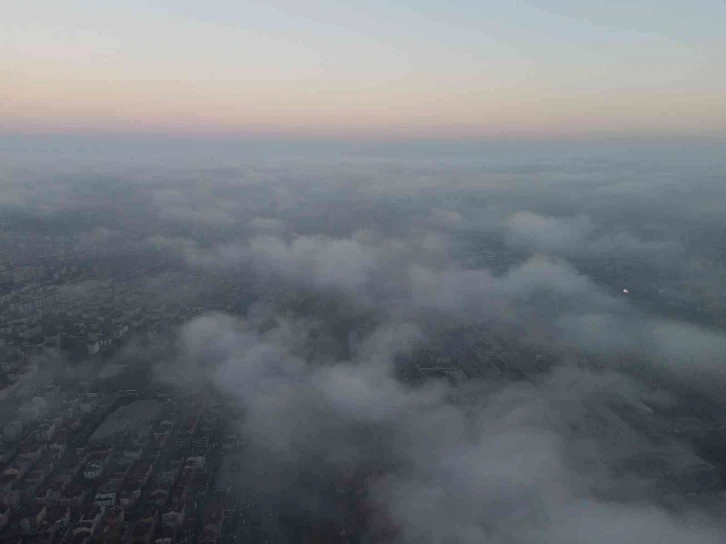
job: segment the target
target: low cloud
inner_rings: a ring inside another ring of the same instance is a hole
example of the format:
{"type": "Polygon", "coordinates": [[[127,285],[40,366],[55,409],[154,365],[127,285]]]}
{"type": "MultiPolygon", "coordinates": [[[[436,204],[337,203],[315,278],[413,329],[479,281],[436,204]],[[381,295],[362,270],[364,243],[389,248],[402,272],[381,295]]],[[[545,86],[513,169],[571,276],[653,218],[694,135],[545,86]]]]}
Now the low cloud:
{"type": "MultiPolygon", "coordinates": [[[[659,505],[659,491],[638,486],[638,472],[616,477],[611,470],[617,463],[646,453],[662,458],[683,453],[682,446],[657,444],[620,420],[608,406],[648,399],[647,391],[621,375],[560,367],[530,383],[501,384],[471,384],[464,393],[467,400],[451,403],[452,390],[440,383],[414,390],[399,383],[391,373],[395,356],[415,347],[422,337],[410,325],[378,328],[365,340],[360,359],[323,362],[305,359],[309,323],[279,320],[274,327],[261,331],[259,324],[222,315],[209,315],[190,322],[180,332],[181,352],[186,363],[182,376],[201,376],[245,409],[242,430],[253,448],[278,469],[278,483],[290,497],[303,492],[283,475],[306,473],[322,486],[337,475],[381,468],[383,477],[369,481],[368,492],[398,530],[401,542],[558,542],[569,541],[680,542],[684,537],[695,543],[719,542],[724,528],[718,520],[696,512],[674,515],[659,505]],[[593,412],[609,419],[599,429],[588,422],[593,412]]],[[[329,505],[314,515],[335,518],[335,510],[329,505]]],[[[256,482],[264,488],[272,482],[256,482]]]]}
{"type": "Polygon", "coordinates": [[[659,253],[672,258],[679,256],[683,248],[676,242],[648,242],[641,240],[624,230],[612,230],[601,233],[593,221],[586,216],[580,215],[559,218],[544,216],[529,212],[517,212],[507,220],[507,234],[512,243],[540,252],[556,255],[582,257],[598,257],[627,256],[648,254],[653,258],[659,253]]]}
{"type": "Polygon", "coordinates": [[[264,233],[279,233],[285,230],[284,222],[274,218],[256,217],[249,222],[250,228],[256,231],[264,233]]]}
{"type": "Polygon", "coordinates": [[[416,322],[447,320],[467,326],[474,324],[511,328],[523,335],[523,339],[548,337],[567,349],[584,349],[604,358],[616,355],[637,357],[669,371],[690,361],[691,369],[726,384],[726,378],[716,361],[726,343],[726,335],[687,324],[643,314],[618,297],[600,287],[565,261],[544,257],[533,257],[498,275],[486,268],[468,269],[449,260],[445,238],[428,235],[392,239],[363,231],[346,240],[323,236],[295,236],[290,241],[274,236],[253,237],[244,243],[221,244],[207,248],[185,239],[153,239],[156,245],[177,251],[194,267],[221,269],[244,265],[265,277],[276,276],[292,287],[317,289],[320,293],[335,293],[365,308],[373,309],[379,316],[394,316],[416,322]]]}
{"type": "MultiPolygon", "coordinates": [[[[210,307],[239,307],[244,316],[213,313],[192,319],[151,345],[131,342],[118,358],[153,363],[156,376],[184,392],[212,391],[230,403],[247,443],[243,465],[248,484],[270,498],[288,497],[284,507],[306,519],[342,522],[333,491],[342,477],[363,479],[370,510],[367,525],[369,541],[394,527],[396,542],[526,543],[597,542],[723,542],[724,528],[717,495],[706,491],[699,507],[673,482],[698,460],[692,445],[661,432],[658,423],[680,407],[680,395],[647,384],[674,384],[718,398],[726,382],[722,363],[726,337],[714,320],[705,325],[706,302],[717,316],[722,218],[715,212],[701,219],[698,209],[716,210],[724,191],[720,179],[698,170],[697,192],[687,195],[677,183],[682,173],[609,161],[457,162],[353,161],[238,163],[228,167],[180,162],[172,166],[80,163],[57,168],[17,163],[4,167],[0,209],[33,225],[44,235],[60,224],[72,251],[92,256],[97,248],[123,247],[141,273],[148,257],[154,274],[140,282],[145,293],[178,308],[180,320],[195,313],[223,276],[228,300],[210,307]],[[488,377],[451,385],[443,379],[401,381],[397,376],[423,351],[440,349],[444,361],[450,347],[461,365],[477,366],[488,377]],[[660,282],[653,293],[680,293],[684,283],[700,294],[643,301],[607,286],[629,275],[660,282]],[[697,301],[702,313],[671,310],[697,301]]],[[[61,289],[68,296],[83,297],[88,286],[80,282],[61,289]]]]}

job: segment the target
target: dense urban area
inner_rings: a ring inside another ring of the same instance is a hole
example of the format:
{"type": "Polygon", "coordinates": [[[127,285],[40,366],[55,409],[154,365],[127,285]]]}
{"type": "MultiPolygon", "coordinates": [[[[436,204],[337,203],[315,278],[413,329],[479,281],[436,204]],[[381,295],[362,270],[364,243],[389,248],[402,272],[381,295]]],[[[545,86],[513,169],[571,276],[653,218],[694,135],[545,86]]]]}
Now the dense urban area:
{"type": "MultiPolygon", "coordinates": [[[[244,259],[223,267],[198,265],[203,258],[184,253],[190,246],[153,217],[133,210],[99,229],[93,222],[103,220],[104,209],[56,218],[8,211],[1,213],[0,250],[0,412],[2,419],[0,495],[0,527],[2,542],[91,544],[105,542],[143,544],[326,542],[393,542],[403,538],[397,521],[372,490],[392,474],[405,473],[405,462],[397,455],[384,456],[386,436],[363,422],[353,431],[377,452],[354,462],[326,460],[325,482],[316,471],[299,468],[290,484],[259,484],[296,464],[271,469],[263,449],[253,448],[244,425],[245,405],[173,360],[179,356],[178,328],[205,315],[257,316],[261,331],[270,328],[266,315],[315,318],[318,328],[306,337],[307,360],[346,361],[357,358],[356,347],[381,326],[379,306],[349,303],[338,291],[310,282],[283,281],[286,274],[269,274],[244,259]]],[[[443,384],[445,402],[465,412],[490,398],[491,392],[473,384],[543,384],[565,359],[569,367],[604,376],[613,368],[642,385],[649,395],[627,398],[594,390],[584,396],[582,413],[564,420],[570,448],[594,446],[607,456],[607,477],[591,485],[596,501],[650,501],[667,513],[699,509],[719,518],[726,512],[726,401],[719,380],[683,380],[625,353],[608,356],[520,333],[521,321],[491,323],[447,316],[423,319],[419,325],[426,340],[394,356],[396,380],[412,391],[428,391],[429,384],[443,384]]],[[[724,320],[723,292],[687,296],[675,286],[688,284],[688,277],[658,278],[649,272],[647,258],[609,255],[571,259],[583,274],[616,297],[633,299],[644,309],[722,328],[724,320]]],[[[471,270],[484,266],[499,275],[529,258],[520,245],[503,243],[500,236],[466,234],[455,245],[458,260],[471,270]]],[[[211,247],[209,225],[196,221],[183,234],[211,247]]],[[[579,471],[597,473],[595,455],[578,453],[579,471]]],[[[526,308],[557,307],[559,301],[528,299],[526,308]]],[[[696,236],[702,244],[711,243],[717,263],[720,240],[696,236]]],[[[344,211],[336,210],[332,222],[344,223],[344,211]]],[[[274,221],[257,221],[264,228],[278,228],[274,221]]],[[[455,290],[455,286],[441,283],[435,288],[455,290]]],[[[460,220],[452,212],[445,220],[460,220]]]]}
{"type": "Polygon", "coordinates": [[[127,277],[110,277],[89,264],[88,256],[75,255],[56,240],[33,236],[4,239],[3,256],[7,259],[2,272],[2,453],[2,541],[75,542],[130,542],[273,541],[276,521],[256,503],[253,495],[229,494],[229,476],[235,469],[237,453],[243,446],[233,427],[228,426],[229,414],[220,401],[203,395],[191,400],[145,381],[113,361],[130,337],[147,340],[189,316],[216,307],[213,303],[185,307],[150,304],[139,284],[149,270],[129,270],[127,277]],[[92,363],[65,371],[52,365],[52,360],[62,356],[92,363]],[[83,286],[77,294],[63,291],[69,281],[83,286]],[[25,404],[16,403],[20,388],[25,404]],[[123,390],[120,381],[134,386],[123,390]]]}

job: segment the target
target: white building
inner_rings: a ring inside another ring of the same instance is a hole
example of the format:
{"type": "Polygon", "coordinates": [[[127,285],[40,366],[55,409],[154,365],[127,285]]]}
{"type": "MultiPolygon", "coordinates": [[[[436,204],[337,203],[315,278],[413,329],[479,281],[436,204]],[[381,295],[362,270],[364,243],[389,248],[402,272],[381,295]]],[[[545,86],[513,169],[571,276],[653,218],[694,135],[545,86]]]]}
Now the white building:
{"type": "Polygon", "coordinates": [[[89,355],[93,355],[99,353],[101,347],[100,343],[97,339],[96,341],[88,342],[87,345],[87,351],[89,355]]]}
{"type": "Polygon", "coordinates": [[[92,462],[87,465],[84,469],[84,477],[87,479],[94,480],[100,478],[104,471],[104,465],[100,463],[92,462]]]}
{"type": "Polygon", "coordinates": [[[52,438],[56,431],[56,425],[52,422],[44,422],[40,423],[33,433],[35,438],[42,441],[47,442],[52,438]]]}
{"type": "Polygon", "coordinates": [[[94,505],[98,507],[112,507],[116,505],[118,491],[117,486],[106,486],[100,489],[99,489],[94,498],[94,505]]]}

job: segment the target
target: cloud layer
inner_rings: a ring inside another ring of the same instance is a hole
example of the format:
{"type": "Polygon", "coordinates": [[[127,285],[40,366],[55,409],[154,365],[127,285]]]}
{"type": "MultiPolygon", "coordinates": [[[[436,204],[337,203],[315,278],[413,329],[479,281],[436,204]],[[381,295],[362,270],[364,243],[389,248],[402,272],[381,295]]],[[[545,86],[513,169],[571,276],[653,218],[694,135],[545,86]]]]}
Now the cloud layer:
{"type": "MultiPolygon", "coordinates": [[[[525,543],[598,542],[721,543],[724,532],[721,497],[711,488],[693,497],[680,483],[702,459],[688,437],[673,438],[660,425],[679,410],[690,413],[681,396],[684,390],[708,400],[717,418],[726,381],[723,297],[717,286],[724,277],[719,239],[725,219],[712,211],[716,197],[726,196],[715,166],[659,166],[637,161],[535,161],[510,164],[478,161],[358,161],[209,164],[38,164],[15,159],[4,164],[0,209],[9,229],[57,233],[72,255],[117,255],[150,274],[143,283],[151,301],[185,307],[230,284],[251,300],[236,311],[206,313],[172,327],[170,344],[131,345],[124,357],[156,361],[154,375],[187,394],[210,390],[226,399],[247,442],[245,482],[274,501],[284,494],[286,513],[294,518],[344,525],[349,522],[335,492],[347,476],[363,481],[368,510],[364,528],[370,542],[381,541],[383,532],[398,542],[525,543]],[[472,379],[401,379],[430,350],[446,362],[449,354],[472,379]],[[678,182],[689,178],[692,190],[686,195],[678,182]]],[[[67,296],[83,296],[83,284],[65,287],[67,296]]]]}

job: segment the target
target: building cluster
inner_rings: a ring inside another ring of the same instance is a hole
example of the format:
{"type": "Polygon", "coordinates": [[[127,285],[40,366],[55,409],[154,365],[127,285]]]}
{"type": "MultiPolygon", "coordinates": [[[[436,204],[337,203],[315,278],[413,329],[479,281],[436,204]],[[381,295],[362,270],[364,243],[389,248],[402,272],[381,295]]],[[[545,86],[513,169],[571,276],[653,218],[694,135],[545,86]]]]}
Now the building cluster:
{"type": "Polygon", "coordinates": [[[207,311],[233,308],[243,295],[239,286],[229,278],[215,277],[177,268],[158,254],[144,259],[126,259],[114,266],[100,267],[92,259],[97,253],[70,239],[26,236],[9,240],[0,234],[0,289],[0,397],[33,368],[32,361],[40,356],[59,356],[74,360],[110,356],[131,337],[154,338],[164,334],[177,325],[207,311]]]}
{"type": "Polygon", "coordinates": [[[3,540],[31,542],[94,542],[100,539],[124,542],[211,542],[235,540],[231,532],[222,532],[227,507],[214,484],[224,442],[226,455],[238,450],[237,436],[224,437],[218,402],[202,400],[179,406],[165,398],[163,410],[142,425],[115,422],[123,403],[145,396],[137,391],[115,391],[113,382],[126,365],[114,363],[115,355],[128,338],[154,340],[194,317],[213,310],[230,310],[255,299],[259,291],[253,283],[240,287],[237,276],[209,275],[179,267],[160,254],[145,254],[145,258],[117,259],[118,251],[72,237],[48,237],[0,232],[0,496],[0,534],[3,540]],[[50,375],[44,361],[69,361],[96,369],[78,379],[50,375]],[[111,434],[98,431],[110,421],[119,427],[111,434]]]}
{"type": "MultiPolygon", "coordinates": [[[[146,399],[137,391],[123,391],[110,403],[96,405],[94,411],[81,412],[79,406],[89,399],[82,397],[73,402],[58,402],[52,405],[64,408],[56,413],[49,411],[25,426],[17,422],[7,428],[2,443],[0,489],[0,534],[2,541],[21,542],[89,544],[100,540],[136,544],[170,544],[178,542],[218,542],[224,519],[225,503],[211,493],[222,453],[223,430],[220,424],[220,402],[203,399],[186,404],[178,403],[169,395],[158,392],[146,399]],[[147,403],[135,410],[131,408],[140,403],[147,403]]],[[[74,392],[61,392],[57,395],[70,398],[74,392]]]]}
{"type": "MultiPolygon", "coordinates": [[[[96,260],[113,254],[113,250],[71,239],[27,235],[8,238],[0,234],[0,466],[0,540],[12,543],[65,544],[112,542],[127,544],[232,544],[276,533],[277,513],[259,502],[250,490],[239,496],[240,467],[249,460],[242,438],[219,400],[203,397],[176,399],[155,385],[139,384],[140,389],[98,393],[102,374],[70,383],[44,376],[37,361],[54,357],[83,362],[111,359],[129,337],[152,339],[199,315],[212,310],[231,310],[256,299],[304,314],[335,315],[335,298],[282,287],[263,277],[241,285],[237,277],[214,276],[176,268],[161,256],[118,263],[104,271],[96,260]]],[[[660,417],[649,407],[593,406],[570,430],[574,437],[594,441],[617,460],[611,469],[623,477],[601,493],[615,498],[620,493],[679,497],[721,492],[721,469],[690,452],[640,447],[644,435],[656,445],[668,442],[664,437],[690,438],[724,433],[724,426],[698,416],[660,417]]],[[[411,381],[440,380],[450,383],[453,402],[466,402],[473,390],[461,386],[471,378],[509,377],[526,380],[549,369],[549,355],[527,351],[520,344],[479,330],[456,331],[445,346],[421,349],[405,368],[404,378],[411,381]]],[[[395,541],[397,529],[367,492],[386,469],[378,467],[342,476],[330,491],[338,519],[308,524],[300,531],[301,542],[355,542],[354,535],[364,532],[375,542],[395,541]]],[[[605,284],[616,276],[643,293],[661,284],[641,288],[635,278],[648,278],[638,262],[620,261],[598,267],[593,276],[605,284]]],[[[494,259],[494,253],[471,254],[472,259],[494,259]]],[[[714,389],[713,396],[723,399],[723,391],[714,389]]]]}

